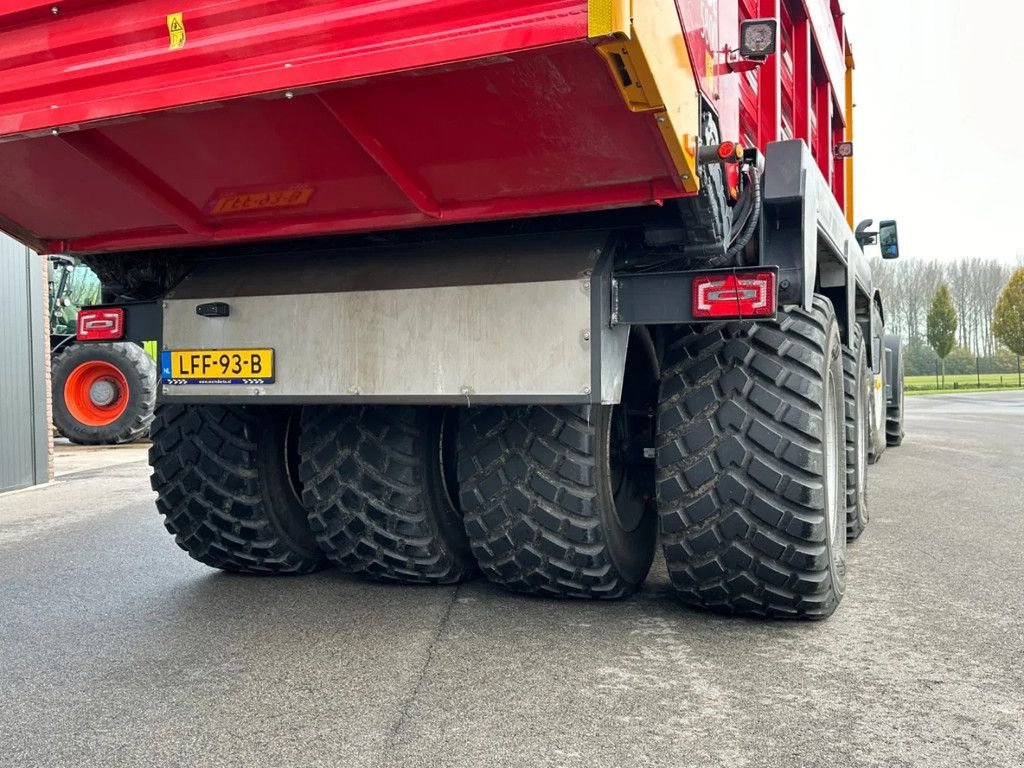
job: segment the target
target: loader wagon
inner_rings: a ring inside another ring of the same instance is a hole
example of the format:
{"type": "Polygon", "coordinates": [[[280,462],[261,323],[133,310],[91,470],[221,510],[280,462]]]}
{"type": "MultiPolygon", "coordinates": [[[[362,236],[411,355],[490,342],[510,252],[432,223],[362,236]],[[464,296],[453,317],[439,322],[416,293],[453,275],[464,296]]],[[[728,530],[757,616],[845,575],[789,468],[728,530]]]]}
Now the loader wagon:
{"type": "Polygon", "coordinates": [[[872,283],[864,248],[879,241],[883,258],[899,255],[895,222],[853,222],[853,56],[837,0],[109,0],[21,0],[0,10],[0,227],[41,252],[78,258],[98,274],[114,299],[79,313],[77,343],[150,342],[159,349],[159,391],[150,455],[158,509],[183,550],[211,567],[251,574],[301,574],[332,566],[373,579],[449,585],[480,574],[514,591],[559,597],[621,598],[641,588],[659,543],[673,584],[684,603],[720,612],[819,619],[832,614],[846,590],[846,546],[867,524],[867,464],[903,438],[899,340],[886,335],[883,299],[872,283]]]}

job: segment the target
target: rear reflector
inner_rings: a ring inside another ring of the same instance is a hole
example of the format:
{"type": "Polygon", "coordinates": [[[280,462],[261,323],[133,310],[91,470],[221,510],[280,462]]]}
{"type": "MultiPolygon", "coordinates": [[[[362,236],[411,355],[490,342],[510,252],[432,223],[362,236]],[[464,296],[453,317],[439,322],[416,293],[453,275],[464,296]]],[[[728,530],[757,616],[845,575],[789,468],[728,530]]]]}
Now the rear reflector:
{"type": "Polygon", "coordinates": [[[694,318],[701,319],[750,318],[775,316],[777,302],[775,276],[772,272],[721,274],[694,277],[692,284],[693,295],[692,308],[694,318]]]}
{"type": "Polygon", "coordinates": [[[80,341],[105,341],[122,339],[124,335],[124,310],[120,308],[97,308],[95,309],[84,309],[79,312],[77,319],[76,338],[80,341]]]}

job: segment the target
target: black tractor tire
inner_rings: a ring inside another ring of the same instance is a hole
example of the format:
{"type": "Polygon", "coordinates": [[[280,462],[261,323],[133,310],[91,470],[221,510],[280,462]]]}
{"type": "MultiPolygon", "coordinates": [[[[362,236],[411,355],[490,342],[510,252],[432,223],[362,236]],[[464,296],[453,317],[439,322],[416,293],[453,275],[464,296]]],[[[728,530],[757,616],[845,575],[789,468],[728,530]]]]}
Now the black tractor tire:
{"type": "Polygon", "coordinates": [[[460,430],[458,470],[465,524],[476,559],[488,579],[513,591],[557,597],[614,599],[630,595],[642,585],[652,563],[656,538],[656,520],[650,498],[653,491],[653,464],[644,467],[621,450],[622,440],[632,437],[642,443],[646,438],[620,425],[628,412],[618,406],[579,406],[498,406],[466,409],[460,430]]]}
{"type": "Polygon", "coordinates": [[[892,354],[892,370],[894,374],[891,380],[892,392],[891,400],[886,410],[886,443],[888,447],[899,447],[902,443],[905,435],[904,424],[904,365],[901,336],[896,335],[885,335],[885,346],[892,354]]]}
{"type": "Polygon", "coordinates": [[[149,457],[153,472],[151,484],[158,495],[157,506],[178,545],[200,563],[229,572],[261,575],[309,573],[327,565],[310,531],[298,484],[298,412],[295,408],[272,406],[162,405],[157,408],[149,457]]]}
{"type": "Polygon", "coordinates": [[[664,553],[671,580],[685,604],[718,612],[773,617],[823,619],[835,611],[845,591],[846,569],[844,400],[841,344],[834,310],[827,298],[815,297],[810,312],[798,307],[781,309],[775,321],[741,322],[671,329],[666,349],[658,416],[657,453],[657,495],[664,553]]]}
{"type": "Polygon", "coordinates": [[[83,445],[114,445],[132,442],[147,437],[153,418],[157,389],[157,373],[155,361],[139,346],[132,343],[109,343],[69,344],[53,359],[51,369],[51,383],[54,427],[72,443],[83,445]],[[102,381],[112,401],[99,405],[90,399],[89,380],[102,381]]]}
{"type": "Polygon", "coordinates": [[[851,345],[843,347],[843,361],[845,405],[846,475],[846,527],[848,540],[855,540],[861,535],[869,520],[867,483],[868,477],[867,471],[870,441],[872,384],[867,363],[867,353],[865,343],[860,327],[854,325],[854,336],[851,345]]]}
{"type": "Polygon", "coordinates": [[[303,409],[300,445],[301,462],[300,473],[311,530],[330,561],[343,570],[376,580],[409,583],[454,584],[475,575],[477,570],[456,504],[455,449],[456,414],[452,409],[433,407],[381,406],[312,406],[303,409]]]}

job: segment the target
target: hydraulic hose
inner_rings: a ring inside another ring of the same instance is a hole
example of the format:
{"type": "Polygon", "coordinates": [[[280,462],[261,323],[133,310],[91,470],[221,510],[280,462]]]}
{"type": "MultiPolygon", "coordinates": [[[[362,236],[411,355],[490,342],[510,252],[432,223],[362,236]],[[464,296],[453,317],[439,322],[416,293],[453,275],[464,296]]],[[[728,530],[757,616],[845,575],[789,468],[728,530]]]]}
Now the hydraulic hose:
{"type": "Polygon", "coordinates": [[[750,168],[748,179],[750,183],[750,210],[739,232],[727,250],[724,259],[727,264],[737,257],[750,241],[759,221],[762,195],[760,183],[760,175],[755,166],[750,168]]]}

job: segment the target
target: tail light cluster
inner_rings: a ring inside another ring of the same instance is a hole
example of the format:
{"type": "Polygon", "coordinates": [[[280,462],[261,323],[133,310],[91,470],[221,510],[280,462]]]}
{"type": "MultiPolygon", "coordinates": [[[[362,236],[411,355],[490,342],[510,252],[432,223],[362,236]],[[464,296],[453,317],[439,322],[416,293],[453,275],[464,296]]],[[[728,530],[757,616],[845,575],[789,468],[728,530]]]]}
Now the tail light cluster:
{"type": "Polygon", "coordinates": [[[775,316],[777,302],[775,273],[769,272],[747,272],[696,276],[692,283],[692,311],[695,319],[753,318],[775,316]]]}
{"type": "Polygon", "coordinates": [[[77,341],[109,341],[122,339],[125,334],[124,309],[115,307],[100,307],[80,310],[77,317],[76,336],[77,341]]]}

